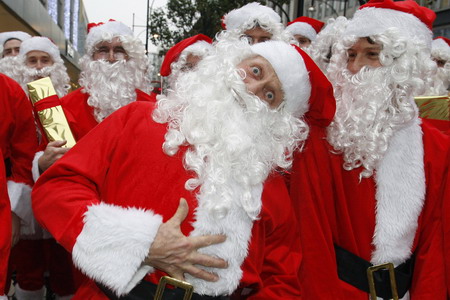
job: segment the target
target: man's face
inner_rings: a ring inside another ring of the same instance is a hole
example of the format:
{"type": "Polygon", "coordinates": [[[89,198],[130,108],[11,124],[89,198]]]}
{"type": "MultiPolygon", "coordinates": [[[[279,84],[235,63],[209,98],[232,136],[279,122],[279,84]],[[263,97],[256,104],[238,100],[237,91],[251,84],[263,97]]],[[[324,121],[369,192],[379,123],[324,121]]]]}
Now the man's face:
{"type": "Polygon", "coordinates": [[[244,32],[244,36],[248,39],[250,44],[254,44],[271,40],[272,36],[272,34],[266,31],[257,25],[256,27],[255,27],[244,32]]]}
{"type": "Polygon", "coordinates": [[[191,54],[190,54],[186,57],[186,61],[184,65],[181,70],[184,71],[188,71],[194,69],[198,63],[202,58],[199,56],[191,54]]]}
{"type": "Polygon", "coordinates": [[[300,48],[307,47],[311,44],[311,40],[304,36],[303,35],[295,34],[294,37],[298,42],[300,48]]]}
{"type": "Polygon", "coordinates": [[[12,56],[16,56],[19,54],[20,46],[22,42],[19,40],[15,39],[11,39],[4,43],[3,57],[12,56]]]}
{"type": "Polygon", "coordinates": [[[245,59],[238,64],[237,68],[245,71],[246,75],[244,81],[248,91],[252,93],[265,102],[273,109],[277,108],[283,102],[283,96],[282,85],[270,63],[264,58],[260,56],[256,56],[245,59]]]}
{"type": "Polygon", "coordinates": [[[105,60],[111,63],[116,62],[120,60],[128,60],[128,55],[126,51],[123,47],[122,43],[118,37],[114,37],[111,42],[105,41],[98,43],[95,48],[93,55],[93,60],[105,60]]]}
{"type": "Polygon", "coordinates": [[[354,74],[358,73],[362,67],[366,66],[377,67],[382,67],[381,63],[379,59],[379,55],[382,49],[382,46],[376,43],[372,42],[367,38],[359,38],[355,44],[349,49],[347,51],[348,56],[347,69],[354,74]]]}
{"type": "Polygon", "coordinates": [[[42,68],[51,66],[55,63],[51,57],[48,53],[41,51],[31,51],[26,54],[26,58],[25,62],[26,66],[30,68],[34,68],[38,70],[41,70],[42,68]]]}

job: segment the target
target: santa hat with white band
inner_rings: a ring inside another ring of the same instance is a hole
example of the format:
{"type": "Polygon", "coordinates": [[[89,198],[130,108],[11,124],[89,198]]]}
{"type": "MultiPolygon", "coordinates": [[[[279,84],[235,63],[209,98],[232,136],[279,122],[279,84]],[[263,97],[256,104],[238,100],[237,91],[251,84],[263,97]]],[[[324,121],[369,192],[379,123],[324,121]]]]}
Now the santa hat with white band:
{"type": "Polygon", "coordinates": [[[109,20],[108,22],[104,23],[96,23],[98,24],[92,23],[88,24],[88,35],[87,35],[85,48],[87,53],[90,55],[93,53],[95,45],[103,41],[110,41],[112,38],[122,36],[128,36],[133,37],[133,33],[131,29],[127,26],[121,22],[113,20],[109,20]]]}
{"type": "Polygon", "coordinates": [[[323,27],[325,23],[315,19],[304,16],[302,16],[287,24],[286,30],[290,32],[294,35],[301,35],[307,38],[311,41],[314,41],[317,35],[323,27]]]}
{"type": "Polygon", "coordinates": [[[305,116],[309,124],[313,124],[325,127],[330,123],[334,116],[335,110],[335,102],[332,85],[319,68],[307,54],[297,46],[288,44],[280,41],[267,41],[267,42],[255,44],[251,46],[252,52],[265,58],[270,63],[282,85],[284,95],[285,109],[296,116],[305,116]]]}
{"type": "Polygon", "coordinates": [[[388,0],[371,0],[356,11],[353,18],[349,22],[344,35],[354,35],[357,37],[368,37],[374,35],[381,34],[390,28],[397,28],[403,33],[407,35],[409,39],[425,42],[428,47],[431,47],[432,35],[431,31],[433,22],[436,17],[435,13],[431,10],[418,4],[413,0],[398,1],[388,0]]]}
{"type": "Polygon", "coordinates": [[[53,62],[62,62],[62,61],[58,47],[47,37],[35,36],[22,42],[20,49],[19,56],[24,57],[28,53],[32,51],[40,51],[45,52],[51,56],[53,62]]]}
{"type": "Polygon", "coordinates": [[[276,25],[273,24],[281,24],[281,19],[279,15],[271,8],[267,6],[262,5],[256,2],[252,2],[237,9],[232,10],[223,17],[222,23],[222,27],[227,30],[234,30],[236,29],[247,30],[244,25],[250,24],[257,21],[259,25],[264,26],[271,28],[276,25]]]}
{"type": "Polygon", "coordinates": [[[19,31],[12,31],[8,32],[4,32],[0,33],[0,53],[4,52],[3,51],[4,43],[5,45],[6,41],[13,39],[19,40],[23,42],[24,41],[27,39],[31,38],[31,35],[25,32],[19,31]]]}

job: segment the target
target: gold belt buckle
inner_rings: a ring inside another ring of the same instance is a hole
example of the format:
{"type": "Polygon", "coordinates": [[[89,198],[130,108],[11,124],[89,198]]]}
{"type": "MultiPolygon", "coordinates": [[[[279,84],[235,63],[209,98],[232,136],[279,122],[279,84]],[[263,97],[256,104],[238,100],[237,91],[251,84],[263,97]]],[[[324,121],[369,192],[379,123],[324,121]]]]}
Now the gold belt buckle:
{"type": "Polygon", "coordinates": [[[191,300],[191,299],[193,295],[193,287],[190,283],[183,281],[167,276],[162,276],[158,284],[154,300],[162,300],[163,295],[166,285],[169,284],[174,286],[185,290],[185,292],[183,300],[191,300]]]}
{"type": "Polygon", "coordinates": [[[380,270],[385,269],[389,271],[389,274],[391,289],[393,300],[399,300],[396,282],[395,274],[394,269],[394,265],[391,263],[384,263],[386,264],[375,265],[368,268],[367,269],[367,274],[369,286],[369,288],[371,300],[377,300],[376,290],[375,285],[373,274],[376,271],[380,270]]]}

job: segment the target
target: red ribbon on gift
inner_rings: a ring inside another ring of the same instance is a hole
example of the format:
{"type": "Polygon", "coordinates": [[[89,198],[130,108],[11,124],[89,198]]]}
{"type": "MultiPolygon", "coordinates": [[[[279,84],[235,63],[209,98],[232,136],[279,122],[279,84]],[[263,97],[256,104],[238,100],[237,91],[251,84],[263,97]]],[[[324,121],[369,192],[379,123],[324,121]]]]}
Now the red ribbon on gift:
{"type": "Polygon", "coordinates": [[[34,110],[37,112],[50,108],[61,105],[59,97],[57,95],[54,95],[47,97],[39,101],[34,104],[34,110]]]}

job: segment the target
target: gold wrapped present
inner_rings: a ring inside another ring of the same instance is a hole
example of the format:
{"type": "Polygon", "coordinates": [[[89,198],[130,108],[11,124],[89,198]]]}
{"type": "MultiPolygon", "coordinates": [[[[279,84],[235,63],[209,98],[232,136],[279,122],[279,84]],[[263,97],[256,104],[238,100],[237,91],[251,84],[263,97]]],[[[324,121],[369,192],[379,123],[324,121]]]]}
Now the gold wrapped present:
{"type": "Polygon", "coordinates": [[[441,120],[450,121],[450,99],[449,95],[444,95],[442,96],[425,96],[415,97],[415,101],[419,109],[420,117],[426,119],[441,120]]]}
{"type": "Polygon", "coordinates": [[[30,98],[36,113],[49,142],[57,140],[65,140],[68,142],[62,147],[73,147],[76,143],[62,108],[58,97],[56,93],[50,78],[46,77],[29,83],[27,85],[29,92],[30,98]]]}

